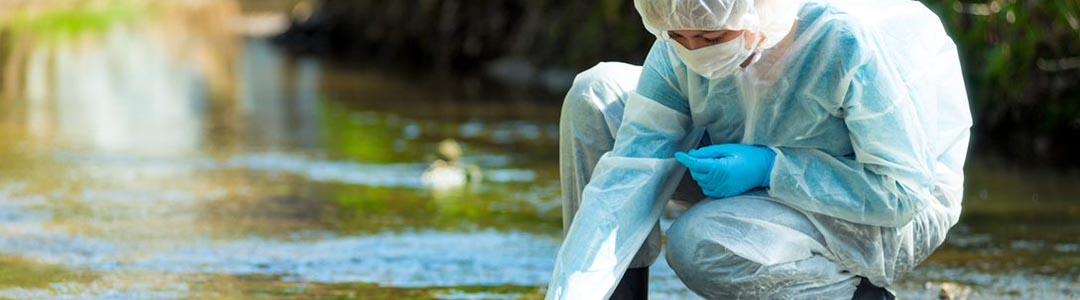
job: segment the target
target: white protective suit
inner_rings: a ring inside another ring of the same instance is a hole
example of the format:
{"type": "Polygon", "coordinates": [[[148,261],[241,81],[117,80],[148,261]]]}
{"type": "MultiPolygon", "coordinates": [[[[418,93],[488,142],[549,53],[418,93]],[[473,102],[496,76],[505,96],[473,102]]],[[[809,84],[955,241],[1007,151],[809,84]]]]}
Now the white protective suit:
{"type": "Polygon", "coordinates": [[[604,62],[578,76],[565,101],[561,123],[561,164],[566,232],[546,299],[607,299],[627,267],[646,267],[654,261],[661,247],[656,222],[685,172],[672,155],[698,146],[703,137],[712,144],[733,143],[768,146],[777,151],[769,187],[727,199],[703,199],[678,218],[667,233],[668,262],[687,286],[707,299],[850,299],[861,276],[885,287],[926,258],[943,241],[949,228],[958,221],[961,207],[963,176],[971,119],[957,52],[937,17],[918,2],[901,0],[836,2],[828,1],[800,2],[792,9],[749,0],[635,0],[647,28],[658,36],[642,67],[604,62]],[[666,37],[666,30],[748,29],[765,34],[767,41],[759,60],[733,75],[711,81],[687,69],[666,37]]]}

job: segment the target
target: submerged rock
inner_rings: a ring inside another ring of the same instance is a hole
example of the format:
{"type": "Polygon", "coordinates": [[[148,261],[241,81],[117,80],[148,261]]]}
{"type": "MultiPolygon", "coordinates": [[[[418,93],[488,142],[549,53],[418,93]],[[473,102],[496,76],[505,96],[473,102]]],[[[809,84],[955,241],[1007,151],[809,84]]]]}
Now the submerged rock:
{"type": "Polygon", "coordinates": [[[435,161],[425,170],[421,177],[422,182],[427,186],[436,189],[444,189],[461,186],[471,182],[477,182],[481,181],[483,176],[479,166],[463,163],[461,160],[463,152],[459,143],[452,139],[446,139],[439,143],[435,161]]]}
{"type": "Polygon", "coordinates": [[[938,300],[969,300],[973,299],[973,290],[971,287],[961,284],[953,282],[927,282],[925,285],[926,290],[932,291],[934,290],[938,290],[938,300]]]}

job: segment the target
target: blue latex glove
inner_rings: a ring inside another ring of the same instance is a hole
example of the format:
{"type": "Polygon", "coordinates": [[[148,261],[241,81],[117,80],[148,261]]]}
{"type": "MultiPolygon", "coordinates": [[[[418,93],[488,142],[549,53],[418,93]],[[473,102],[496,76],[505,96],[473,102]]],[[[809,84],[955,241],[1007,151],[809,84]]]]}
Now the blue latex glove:
{"type": "Polygon", "coordinates": [[[703,190],[705,195],[715,198],[724,198],[739,195],[749,190],[759,187],[768,187],[776,154],[773,150],[766,147],[737,144],[724,144],[703,147],[684,153],[680,152],[675,155],[676,159],[690,170],[692,177],[696,180],[703,190]]]}

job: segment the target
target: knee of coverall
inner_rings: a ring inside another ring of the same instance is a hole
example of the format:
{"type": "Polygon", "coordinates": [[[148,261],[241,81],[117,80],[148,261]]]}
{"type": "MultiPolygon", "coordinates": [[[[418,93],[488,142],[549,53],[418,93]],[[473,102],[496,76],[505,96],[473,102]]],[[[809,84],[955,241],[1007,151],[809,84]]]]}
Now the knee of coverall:
{"type": "Polygon", "coordinates": [[[713,239],[702,227],[717,222],[699,214],[694,214],[692,210],[677,219],[666,232],[667,242],[666,258],[669,265],[680,279],[686,286],[700,295],[711,295],[710,291],[721,290],[731,294],[738,294],[742,288],[748,288],[745,283],[737,280],[741,275],[753,274],[761,265],[737,255],[713,239]]]}
{"type": "Polygon", "coordinates": [[[613,136],[621,123],[624,105],[630,93],[636,89],[641,67],[624,63],[614,62],[601,62],[577,75],[564,100],[562,111],[562,122],[577,120],[591,119],[602,115],[610,132],[613,136]]]}

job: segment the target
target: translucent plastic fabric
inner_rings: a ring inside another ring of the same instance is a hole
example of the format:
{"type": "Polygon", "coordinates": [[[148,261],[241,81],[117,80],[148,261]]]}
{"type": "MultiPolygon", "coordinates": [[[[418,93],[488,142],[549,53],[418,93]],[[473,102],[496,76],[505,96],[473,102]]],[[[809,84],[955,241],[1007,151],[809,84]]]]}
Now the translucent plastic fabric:
{"type": "Polygon", "coordinates": [[[775,0],[757,1],[735,0],[634,0],[635,6],[642,18],[646,29],[658,36],[665,36],[665,31],[678,30],[749,30],[756,33],[762,33],[767,37],[763,48],[771,48],[781,40],[790,30],[796,14],[805,0],[775,0]]]}
{"type": "MultiPolygon", "coordinates": [[[[627,101],[612,150],[599,158],[581,197],[581,202],[558,256],[547,299],[606,299],[652,229],[682,173],[671,155],[694,146],[703,128],[713,144],[734,143],[770,146],[778,152],[769,188],[748,193],[789,208],[809,220],[785,229],[766,225],[772,217],[737,214],[742,210],[723,208],[725,201],[739,201],[743,198],[706,199],[710,206],[695,205],[696,215],[736,215],[736,218],[713,217],[695,218],[721,229],[691,231],[692,240],[704,240],[708,232],[739,233],[712,238],[725,255],[750,261],[765,269],[828,261],[851,274],[865,277],[878,286],[886,286],[927,257],[941,243],[960,215],[963,177],[971,119],[956,49],[935,15],[918,2],[896,1],[808,2],[800,8],[794,30],[773,47],[762,52],[762,59],[732,76],[711,80],[687,70],[667,41],[659,40],[650,50],[635,90],[627,101]],[[754,231],[741,233],[731,228],[744,228],[733,220],[752,220],[754,231]],[[776,251],[776,245],[805,248],[776,251]]],[[[675,270],[681,278],[703,276],[730,276],[732,266],[702,263],[687,271],[675,270]]],[[[669,250],[705,253],[701,260],[714,259],[699,243],[669,244],[669,250]]],[[[704,296],[709,286],[690,287],[704,296]]],[[[802,282],[797,279],[759,282],[802,282]]],[[[648,27],[650,18],[648,11],[642,11],[648,27]]],[[[747,286],[755,284],[753,278],[744,278],[747,286]]],[[[797,271],[788,276],[808,276],[797,271]]]]}
{"type": "Polygon", "coordinates": [[[677,219],[667,231],[667,262],[687,287],[706,299],[851,299],[861,278],[844,270],[829,253],[822,235],[805,215],[792,208],[776,202],[764,195],[742,195],[736,197],[706,200],[695,205],[677,219]]]}
{"type": "MultiPolygon", "coordinates": [[[[664,106],[631,93],[625,104],[625,109],[616,109],[624,114],[618,130],[613,148],[624,150],[609,152],[600,157],[591,173],[591,179],[581,192],[580,203],[565,201],[568,210],[576,210],[557,259],[554,273],[567,275],[560,278],[559,289],[549,289],[547,297],[551,299],[606,299],[625,270],[634,262],[636,268],[650,265],[659,252],[659,239],[656,235],[635,258],[646,239],[655,228],[668,197],[673,193],[685,169],[672,158],[675,152],[689,150],[698,144],[704,130],[688,128],[689,118],[664,106]],[[663,157],[650,156],[656,152],[669,153],[663,157]]],[[[589,128],[571,128],[570,132],[563,130],[562,135],[586,133],[602,141],[608,133],[593,126],[589,128]]],[[[564,168],[564,185],[579,181],[568,181],[564,168]]],[[[593,107],[606,107],[611,104],[602,104],[593,107]]],[[[564,146],[564,151],[577,151],[564,146]]],[[[581,151],[579,156],[591,151],[581,151]]]]}

